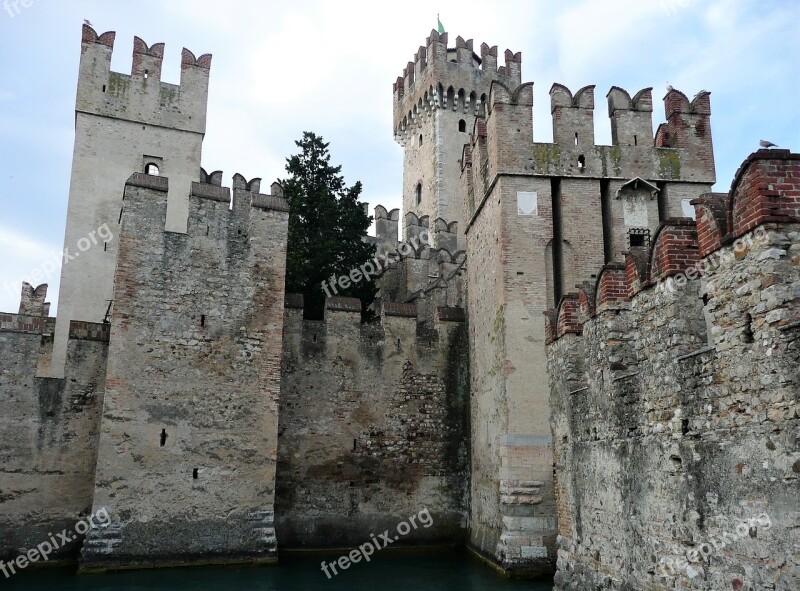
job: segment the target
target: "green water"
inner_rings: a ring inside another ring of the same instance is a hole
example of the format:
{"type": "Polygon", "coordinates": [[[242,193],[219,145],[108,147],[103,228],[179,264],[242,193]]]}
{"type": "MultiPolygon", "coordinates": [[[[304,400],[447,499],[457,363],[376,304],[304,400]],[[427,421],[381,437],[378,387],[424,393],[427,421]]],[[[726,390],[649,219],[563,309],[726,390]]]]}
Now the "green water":
{"type": "MultiPolygon", "coordinates": [[[[401,552],[374,556],[371,562],[354,564],[329,580],[322,571],[320,564],[323,557],[283,559],[281,565],[269,567],[164,569],[145,571],[133,571],[102,575],[76,575],[70,571],[56,570],[21,573],[5,580],[0,572],[0,589],[27,591],[49,591],[58,590],[81,591],[319,591],[552,591],[552,583],[512,580],[503,577],[465,552],[430,551],[409,553],[401,552]]],[[[324,557],[329,562],[336,560],[334,555],[324,557]]]]}

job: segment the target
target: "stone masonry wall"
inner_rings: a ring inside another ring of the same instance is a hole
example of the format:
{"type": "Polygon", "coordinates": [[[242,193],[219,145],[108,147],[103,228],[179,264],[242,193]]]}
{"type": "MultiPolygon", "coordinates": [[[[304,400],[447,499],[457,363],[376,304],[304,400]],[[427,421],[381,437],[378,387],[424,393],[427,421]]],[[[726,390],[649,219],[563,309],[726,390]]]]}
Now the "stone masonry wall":
{"type": "Polygon", "coordinates": [[[75,136],[66,224],[63,247],[73,254],[81,247],[80,255],[62,267],[58,311],[52,366],[39,374],[62,378],[69,327],[71,320],[102,322],[113,291],[113,281],[119,242],[114,235],[122,206],[122,187],[132,172],[144,172],[148,164],[157,164],[160,174],[170,178],[171,186],[163,229],[185,233],[191,183],[199,178],[202,142],[206,126],[206,111],[211,55],[204,55],[197,59],[185,48],[181,54],[180,85],[161,82],[161,66],[165,48],[163,42],[149,46],[139,38],[135,38],[130,75],[110,71],[116,33],[109,31],[98,36],[91,26],[83,24],[75,109],[75,136]],[[93,245],[87,249],[80,246],[90,240],[93,245]],[[104,239],[101,245],[97,239],[98,234],[104,239]]]}
{"type": "Polygon", "coordinates": [[[303,321],[301,297],[287,297],[284,333],[276,506],[276,531],[282,548],[315,548],[344,547],[360,544],[387,529],[394,531],[398,523],[426,507],[433,518],[433,526],[415,529],[395,544],[454,544],[463,540],[466,532],[466,490],[469,468],[466,336],[462,310],[441,307],[429,324],[418,319],[415,304],[384,304],[379,324],[360,323],[360,301],[347,298],[328,299],[325,321],[303,321]]]}
{"type": "MultiPolygon", "coordinates": [[[[78,521],[88,516],[91,508],[101,411],[103,404],[108,333],[107,326],[73,322],[69,336],[65,379],[34,378],[38,365],[49,363],[55,317],[0,314],[0,402],[3,410],[0,416],[0,560],[12,560],[50,538],[51,532],[72,531],[78,521]]],[[[50,562],[73,560],[77,555],[82,540],[79,536],[50,555],[50,562]]]]}
{"type": "Polygon", "coordinates": [[[259,182],[234,175],[234,190],[209,184],[193,183],[187,234],[165,232],[167,178],[135,173],[126,185],[120,232],[120,254],[116,276],[105,402],[95,484],[94,511],[106,508],[114,522],[108,527],[90,529],[82,553],[82,567],[92,569],[195,563],[268,562],[277,559],[273,522],[286,238],[288,206],[282,197],[259,194],[259,182]]]}
{"type": "Polygon", "coordinates": [[[559,528],[557,589],[796,589],[800,581],[797,493],[800,453],[797,444],[800,349],[800,156],[757,151],[741,167],[729,196],[708,195],[696,200],[698,223],[680,219],[663,223],[643,266],[630,254],[624,266],[606,265],[593,288],[563,299],[557,314],[550,317],[548,350],[559,528]]]}
{"type": "Polygon", "coordinates": [[[507,570],[545,575],[556,565],[556,504],[553,477],[553,447],[549,419],[544,311],[577,285],[590,280],[604,261],[621,260],[622,251],[629,248],[628,229],[654,234],[660,218],[681,210],[682,200],[708,192],[715,179],[709,122],[710,108],[707,92],[690,101],[676,90],[665,99],[665,113],[677,132],[653,137],[651,89],[645,89],[632,98],[619,87],[608,96],[613,132],[613,146],[595,145],[593,116],[594,86],[585,87],[574,93],[558,83],[550,89],[554,143],[533,142],[532,83],[508,86],[496,80],[491,86],[484,116],[478,116],[462,155],[462,191],[468,259],[468,307],[470,311],[473,445],[472,544],[507,570]],[[690,122],[699,131],[694,136],[685,133],[690,122]]]}

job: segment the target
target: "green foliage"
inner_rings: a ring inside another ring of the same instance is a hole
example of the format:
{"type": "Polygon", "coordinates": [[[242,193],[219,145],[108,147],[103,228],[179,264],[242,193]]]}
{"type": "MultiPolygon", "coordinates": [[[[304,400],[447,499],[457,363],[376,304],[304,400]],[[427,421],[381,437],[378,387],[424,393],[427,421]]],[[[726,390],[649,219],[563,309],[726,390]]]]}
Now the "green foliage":
{"type": "MultiPolygon", "coordinates": [[[[330,165],[329,144],[312,132],[304,132],[301,140],[295,142],[302,152],[287,158],[286,170],[290,176],[281,183],[290,206],[287,257],[286,290],[290,293],[302,293],[305,301],[305,318],[318,319],[323,318],[325,294],[321,284],[335,277],[346,275],[374,257],[375,246],[362,241],[372,221],[372,217],[367,215],[358,200],[362,190],[360,180],[351,187],[347,187],[341,174],[341,166],[330,165]]],[[[366,306],[374,300],[376,287],[373,281],[364,280],[344,290],[337,286],[338,296],[360,297],[366,306]]]]}

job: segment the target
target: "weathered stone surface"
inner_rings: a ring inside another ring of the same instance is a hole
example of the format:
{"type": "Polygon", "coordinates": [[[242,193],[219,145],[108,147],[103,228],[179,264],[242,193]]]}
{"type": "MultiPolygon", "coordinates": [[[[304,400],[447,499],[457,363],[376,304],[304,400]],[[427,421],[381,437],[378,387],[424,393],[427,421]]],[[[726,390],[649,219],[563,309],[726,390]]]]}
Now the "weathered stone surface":
{"type": "Polygon", "coordinates": [[[780,319],[797,318],[800,268],[781,255],[800,237],[796,223],[777,230],[763,227],[743,236],[749,248],[728,245],[712,253],[717,263],[707,266],[702,280],[661,282],[585,320],[581,334],[563,334],[548,349],[559,524],[557,589],[681,588],[686,589],[796,589],[800,581],[796,548],[798,543],[797,480],[797,395],[800,385],[797,327],[780,319]],[[626,371],[614,370],[621,361],[626,371]]]}
{"type": "Polygon", "coordinates": [[[251,205],[259,196],[241,188],[232,191],[233,205],[193,193],[190,203],[187,234],[162,231],[168,202],[164,190],[135,183],[126,186],[111,325],[106,398],[95,481],[94,512],[104,508],[111,514],[113,528],[92,528],[82,552],[82,567],[88,569],[173,564],[276,560],[276,544],[273,522],[287,220],[286,208],[270,209],[251,205]]]}
{"type": "Polygon", "coordinates": [[[460,322],[438,322],[427,330],[415,317],[385,313],[378,324],[360,324],[360,305],[349,312],[345,306],[327,306],[325,321],[303,321],[302,310],[286,308],[284,337],[276,514],[278,537],[282,547],[344,547],[358,544],[427,508],[434,522],[429,528],[418,527],[395,543],[399,545],[426,543],[455,543],[466,538],[466,498],[469,469],[467,433],[468,385],[465,326],[460,322]]]}
{"type": "MultiPolygon", "coordinates": [[[[50,532],[73,529],[77,522],[88,515],[92,503],[94,472],[105,387],[107,336],[102,339],[103,326],[84,323],[69,336],[65,379],[36,378],[37,367],[49,364],[53,343],[54,317],[0,314],[0,400],[4,408],[0,425],[0,560],[10,560],[50,539],[50,532]]],[[[51,561],[74,560],[83,537],[79,537],[57,549],[50,557],[51,561]]],[[[30,310],[30,303],[20,306],[30,310]]]]}

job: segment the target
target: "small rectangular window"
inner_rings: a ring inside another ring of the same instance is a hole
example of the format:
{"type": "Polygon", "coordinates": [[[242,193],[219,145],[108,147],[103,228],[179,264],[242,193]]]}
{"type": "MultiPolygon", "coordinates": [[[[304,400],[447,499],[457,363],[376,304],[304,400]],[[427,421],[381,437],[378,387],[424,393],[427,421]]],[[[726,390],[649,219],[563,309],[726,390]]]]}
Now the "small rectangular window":
{"type": "Polygon", "coordinates": [[[630,247],[647,246],[650,244],[650,230],[646,228],[631,228],[628,233],[630,247]]]}

